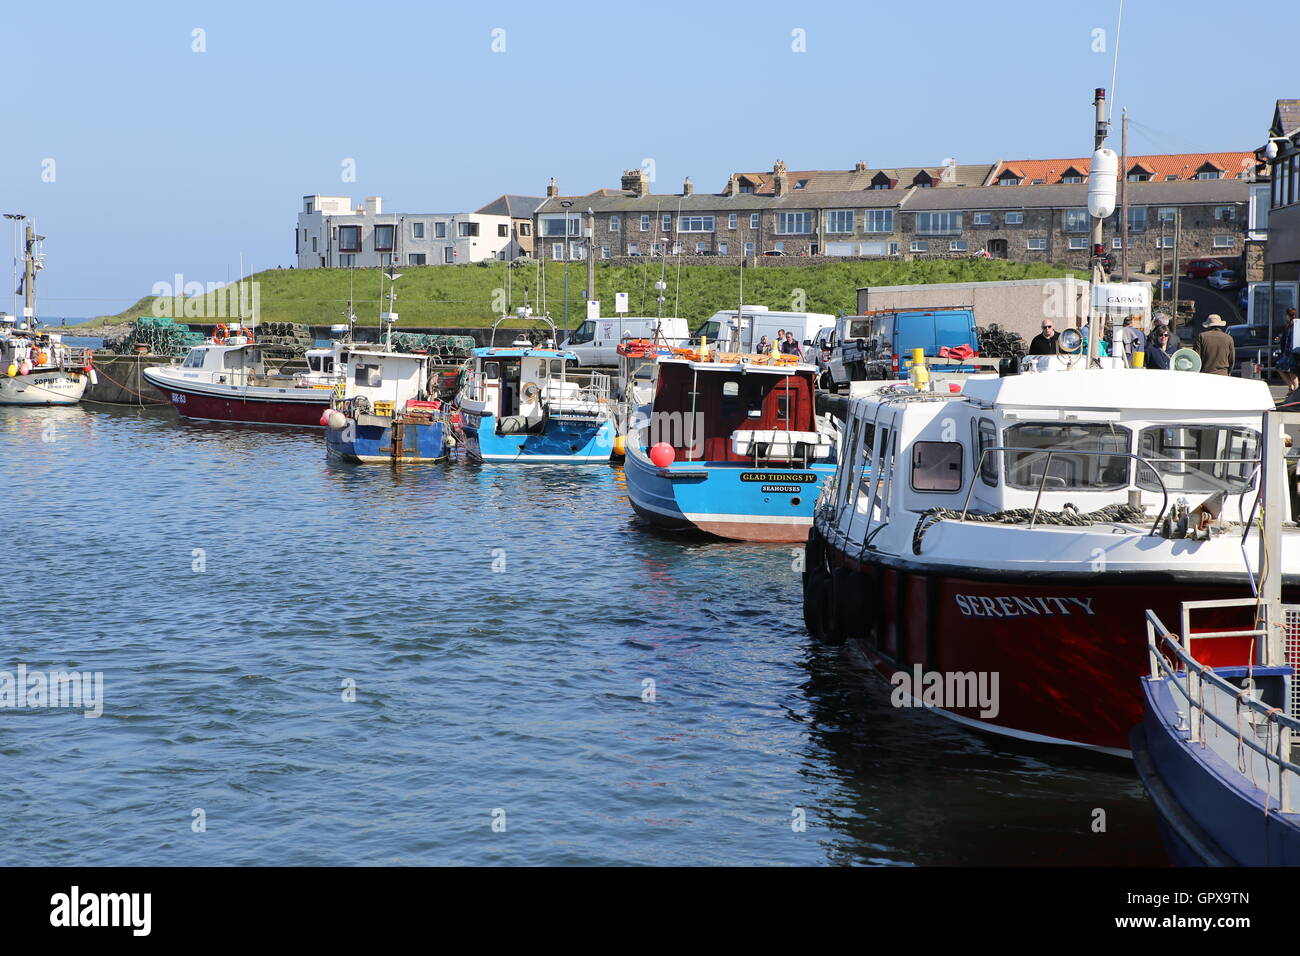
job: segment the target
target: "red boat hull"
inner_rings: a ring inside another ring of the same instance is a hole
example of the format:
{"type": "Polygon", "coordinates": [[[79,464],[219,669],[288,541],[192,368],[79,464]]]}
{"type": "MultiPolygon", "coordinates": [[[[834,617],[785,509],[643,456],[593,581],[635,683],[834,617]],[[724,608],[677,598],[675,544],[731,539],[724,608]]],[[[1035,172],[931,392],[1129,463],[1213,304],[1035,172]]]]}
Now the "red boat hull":
{"type": "Polygon", "coordinates": [[[245,398],[237,395],[219,396],[167,386],[157,386],[183,417],[200,420],[223,422],[311,427],[319,428],[322,411],[329,406],[331,390],[321,389],[286,390],[284,397],[270,398],[245,398]]]}
{"type": "MultiPolygon", "coordinates": [[[[894,702],[910,706],[930,706],[976,728],[1040,742],[1070,744],[1127,755],[1130,731],[1142,720],[1141,676],[1149,674],[1144,611],[1153,609],[1168,628],[1179,628],[1182,601],[1250,597],[1249,585],[1228,580],[1192,583],[1172,579],[1115,583],[1106,574],[1042,577],[923,570],[866,562],[832,552],[833,594],[844,632],[895,685],[894,702]],[[996,686],[996,707],[954,706],[952,697],[925,701],[916,677],[935,674],[946,680],[950,675],[983,674],[989,687],[996,686]]],[[[1250,639],[1208,637],[1195,645],[1196,656],[1209,666],[1246,663],[1251,657],[1250,639]]],[[[1197,611],[1196,628],[1205,631],[1252,626],[1250,607],[1197,611]]],[[[1300,597],[1287,587],[1285,601],[1300,597]]]]}

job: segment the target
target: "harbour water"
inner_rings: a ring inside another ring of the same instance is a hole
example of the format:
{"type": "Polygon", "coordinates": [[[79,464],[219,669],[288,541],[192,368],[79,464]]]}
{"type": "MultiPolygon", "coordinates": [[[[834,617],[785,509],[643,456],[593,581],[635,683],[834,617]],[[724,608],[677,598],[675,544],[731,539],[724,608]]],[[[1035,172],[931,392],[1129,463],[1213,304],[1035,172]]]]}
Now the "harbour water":
{"type": "Polygon", "coordinates": [[[0,408],[0,470],[7,496],[0,522],[6,574],[2,670],[103,672],[103,716],[66,708],[0,708],[0,864],[1164,864],[1153,817],[1131,768],[1116,760],[1025,750],[969,733],[930,713],[891,707],[888,686],[805,635],[794,551],[655,533],[633,518],[617,467],[352,466],[327,460],[320,433],[179,422],[172,410],[0,408]]]}

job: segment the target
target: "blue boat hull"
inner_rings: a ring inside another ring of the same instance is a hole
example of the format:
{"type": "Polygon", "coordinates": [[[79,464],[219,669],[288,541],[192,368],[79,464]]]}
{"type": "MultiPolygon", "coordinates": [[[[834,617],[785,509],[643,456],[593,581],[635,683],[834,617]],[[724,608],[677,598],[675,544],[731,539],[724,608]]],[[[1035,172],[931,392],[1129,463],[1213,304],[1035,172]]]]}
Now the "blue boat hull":
{"type": "Polygon", "coordinates": [[[805,541],[812,522],[814,505],[824,483],[835,473],[834,461],[814,463],[810,467],[768,468],[741,462],[675,462],[664,470],[648,460],[643,449],[628,446],[624,467],[630,501],[637,514],[659,526],[680,529],[694,528],[726,539],[794,543],[805,541]]]}
{"type": "Polygon", "coordinates": [[[1169,686],[1168,680],[1143,680],[1145,707],[1143,722],[1133,731],[1132,746],[1136,767],[1155,808],[1168,851],[1175,864],[1193,866],[1300,866],[1300,815],[1278,813],[1276,770],[1270,781],[1259,780],[1274,791],[1270,794],[1255,786],[1251,778],[1211,749],[1188,741],[1188,732],[1177,730],[1180,695],[1169,686]]]}
{"type": "Polygon", "coordinates": [[[545,424],[545,430],[539,434],[497,434],[495,416],[462,413],[462,431],[467,454],[477,460],[494,463],[607,463],[612,455],[616,433],[613,420],[592,421],[585,419],[549,418],[545,424]]]}
{"type": "Polygon", "coordinates": [[[431,462],[443,460],[448,456],[443,423],[421,424],[406,423],[397,426],[359,425],[349,418],[348,425],[340,429],[329,428],[325,430],[327,449],[330,453],[348,461],[367,463],[401,462],[431,462]],[[394,448],[394,427],[400,430],[398,446],[394,448]]]}

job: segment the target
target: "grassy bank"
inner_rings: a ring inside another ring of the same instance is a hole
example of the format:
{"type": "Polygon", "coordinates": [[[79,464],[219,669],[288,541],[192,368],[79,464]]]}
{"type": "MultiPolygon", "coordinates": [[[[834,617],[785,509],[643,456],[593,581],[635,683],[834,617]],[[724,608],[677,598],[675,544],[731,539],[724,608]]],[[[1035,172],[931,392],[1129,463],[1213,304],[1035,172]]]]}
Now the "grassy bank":
{"type": "MultiPolygon", "coordinates": [[[[814,265],[762,267],[744,270],[744,302],[780,310],[834,313],[854,311],[858,287],[972,281],[992,281],[1086,275],[1066,267],[993,260],[834,262],[814,265]]],[[[484,264],[401,268],[396,306],[401,326],[480,326],[490,324],[505,305],[511,310],[527,301],[541,313],[539,266],[533,261],[510,269],[502,262],[484,264]]],[[[318,324],[342,321],[348,306],[350,279],[356,314],[361,324],[376,324],[380,306],[379,269],[266,270],[249,277],[259,284],[260,320],[318,324]]],[[[719,309],[735,307],[740,299],[739,268],[698,265],[676,267],[670,259],[663,278],[666,283],[664,313],[685,316],[693,327],[719,309]]],[[[596,293],[603,314],[612,314],[615,292],[628,292],[631,315],[657,314],[655,282],[661,277],[661,262],[648,260],[644,265],[626,266],[596,264],[596,293]]],[[[231,312],[220,292],[191,300],[167,301],[149,295],[116,315],[99,317],[89,326],[119,324],[143,315],[169,315],[186,322],[220,321],[231,312]]],[[[544,262],[545,304],[557,325],[564,318],[564,263],[544,262]]],[[[569,323],[571,327],[585,318],[585,263],[569,264],[569,323]]]]}

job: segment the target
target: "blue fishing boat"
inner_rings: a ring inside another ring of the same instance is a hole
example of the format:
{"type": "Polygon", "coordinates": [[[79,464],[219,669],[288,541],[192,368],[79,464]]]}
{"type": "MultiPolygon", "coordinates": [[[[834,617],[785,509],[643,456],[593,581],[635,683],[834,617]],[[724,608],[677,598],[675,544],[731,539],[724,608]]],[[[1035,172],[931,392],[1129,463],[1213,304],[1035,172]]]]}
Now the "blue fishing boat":
{"type": "Polygon", "coordinates": [[[469,457],[491,463],[607,463],[612,455],[617,431],[608,374],[576,371],[578,359],[573,352],[553,347],[555,333],[552,325],[549,343],[539,347],[522,337],[509,347],[484,347],[472,349],[456,402],[460,417],[460,435],[469,457]]]}
{"type": "MultiPolygon", "coordinates": [[[[1135,764],[1152,803],[1170,856],[1178,865],[1300,865],[1300,756],[1294,752],[1300,729],[1300,605],[1283,601],[1296,599],[1295,547],[1300,528],[1285,521],[1288,495],[1268,490],[1285,491],[1279,412],[1267,414],[1265,431],[1259,558],[1249,566],[1257,596],[1243,599],[1186,601],[1181,607],[1181,627],[1172,633],[1152,610],[1145,612],[1150,675],[1143,680],[1144,717],[1130,738],[1135,764]]],[[[1286,413],[1290,424],[1300,423],[1300,414],[1286,413]]],[[[1253,520],[1242,539],[1244,557],[1246,542],[1253,520]]]]}
{"type": "Polygon", "coordinates": [[[630,503],[639,516],[656,525],[677,529],[696,529],[727,539],[776,542],[800,542],[806,540],[818,494],[835,472],[833,425],[816,413],[814,385],[817,370],[793,357],[709,352],[678,350],[671,357],[660,357],[653,403],[633,413],[625,442],[625,472],[630,503]]]}
{"type": "Polygon", "coordinates": [[[322,416],[328,453],[344,460],[364,463],[427,462],[446,459],[450,445],[445,413],[436,396],[434,356],[422,354],[395,353],[379,347],[346,346],[339,352],[343,378],[336,387],[330,408],[322,416]]]}

